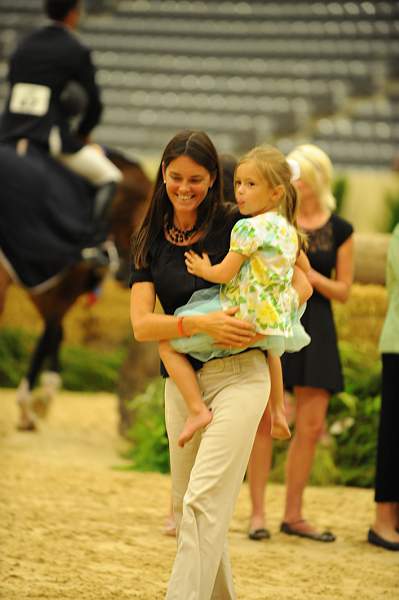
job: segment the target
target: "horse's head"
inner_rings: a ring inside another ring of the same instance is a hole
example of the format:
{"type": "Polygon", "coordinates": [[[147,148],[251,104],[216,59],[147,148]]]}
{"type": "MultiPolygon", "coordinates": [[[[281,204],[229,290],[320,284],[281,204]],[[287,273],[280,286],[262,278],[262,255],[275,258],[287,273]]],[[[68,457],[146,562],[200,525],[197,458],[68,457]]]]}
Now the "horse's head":
{"type": "Polygon", "coordinates": [[[110,212],[110,234],[114,241],[120,257],[120,268],[115,277],[120,281],[127,282],[130,268],[131,236],[141,225],[148,207],[152,189],[152,183],[138,162],[133,161],[116,152],[108,151],[108,156],[112,161],[123,173],[123,180],[116,193],[110,212]]]}

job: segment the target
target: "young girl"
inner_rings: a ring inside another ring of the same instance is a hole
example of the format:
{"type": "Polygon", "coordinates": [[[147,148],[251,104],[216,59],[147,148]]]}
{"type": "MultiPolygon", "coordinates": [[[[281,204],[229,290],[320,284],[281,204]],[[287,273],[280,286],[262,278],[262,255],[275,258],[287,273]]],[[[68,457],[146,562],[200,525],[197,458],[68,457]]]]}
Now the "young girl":
{"type": "Polygon", "coordinates": [[[198,429],[208,426],[213,415],[204,404],[196,375],[183,352],[203,361],[240,352],[246,348],[219,348],[214,345],[212,338],[203,334],[187,337],[184,328],[184,316],[221,310],[233,306],[237,307],[236,317],[252,322],[256,333],[251,346],[268,350],[268,360],[271,378],[271,409],[273,438],[284,439],[291,437],[284,409],[282,374],[279,356],[286,351],[297,351],[309,343],[310,339],[299,322],[299,305],[311,295],[311,287],[304,273],[309,267],[306,257],[299,249],[299,235],[295,227],[297,196],[292,183],[294,176],[289,164],[277,149],[270,147],[260,147],[252,150],[239,161],[235,173],[235,194],[240,213],[245,217],[236,223],[231,233],[230,250],[221,263],[212,265],[207,254],[200,256],[191,251],[184,253],[188,272],[211,282],[222,284],[194,293],[187,305],[178,309],[180,338],[167,342],[160,342],[160,355],[168,373],[175,382],[186,403],[189,415],[179,438],[179,445],[183,447],[198,429]]]}

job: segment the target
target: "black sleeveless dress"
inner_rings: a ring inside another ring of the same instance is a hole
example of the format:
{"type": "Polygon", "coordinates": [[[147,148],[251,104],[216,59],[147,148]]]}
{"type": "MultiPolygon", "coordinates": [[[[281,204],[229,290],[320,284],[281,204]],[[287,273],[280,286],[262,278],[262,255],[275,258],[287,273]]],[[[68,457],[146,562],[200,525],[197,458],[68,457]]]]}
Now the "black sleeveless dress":
{"type": "MultiPolygon", "coordinates": [[[[331,304],[329,300],[314,290],[301,321],[305,329],[311,338],[311,343],[299,352],[291,354],[285,354],[282,358],[284,384],[287,389],[291,389],[295,386],[307,386],[325,389],[332,393],[336,393],[344,389],[343,377],[337,344],[337,339],[331,304]]],[[[336,264],[337,249],[353,234],[353,225],[333,213],[328,220],[321,228],[305,231],[308,236],[308,249],[307,254],[312,268],[330,278],[336,264]]]]}

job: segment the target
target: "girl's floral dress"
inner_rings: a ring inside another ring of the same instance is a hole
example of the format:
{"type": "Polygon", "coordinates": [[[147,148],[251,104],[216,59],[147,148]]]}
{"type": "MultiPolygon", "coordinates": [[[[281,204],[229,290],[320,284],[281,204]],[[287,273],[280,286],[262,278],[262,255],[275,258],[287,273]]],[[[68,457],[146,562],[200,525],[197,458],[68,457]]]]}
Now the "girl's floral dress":
{"type": "MultiPolygon", "coordinates": [[[[187,304],[176,311],[176,315],[202,314],[239,305],[238,318],[252,322],[257,332],[266,336],[257,342],[253,346],[268,350],[279,355],[286,351],[292,352],[297,351],[309,343],[310,339],[299,320],[304,308],[299,315],[298,296],[291,283],[298,250],[298,238],[295,228],[281,215],[273,210],[258,216],[240,219],[234,226],[231,233],[230,252],[236,252],[247,257],[237,275],[228,283],[195,292],[187,304]]],[[[203,334],[199,334],[188,338],[180,338],[172,341],[173,347],[180,352],[187,353],[204,362],[213,358],[237,353],[243,350],[227,350],[214,347],[212,338],[203,334]]]]}

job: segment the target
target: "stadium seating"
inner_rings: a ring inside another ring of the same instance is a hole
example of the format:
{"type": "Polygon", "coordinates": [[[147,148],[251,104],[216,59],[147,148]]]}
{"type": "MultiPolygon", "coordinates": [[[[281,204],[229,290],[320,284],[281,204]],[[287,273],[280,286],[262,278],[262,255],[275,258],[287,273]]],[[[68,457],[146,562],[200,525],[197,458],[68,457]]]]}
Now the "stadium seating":
{"type": "MultiPolygon", "coordinates": [[[[82,24],[81,35],[93,49],[106,107],[103,122],[96,132],[99,141],[140,156],[157,156],[168,138],[179,129],[187,127],[204,129],[210,133],[220,151],[239,153],[256,143],[273,142],[286,151],[301,140],[314,140],[330,153],[334,162],[343,168],[390,168],[398,147],[399,23],[399,3],[376,0],[357,2],[287,1],[228,1],[120,0],[114,2],[114,11],[89,14],[82,24]]],[[[0,77],[4,79],[6,58],[19,36],[35,24],[41,23],[40,2],[36,0],[2,0],[0,7],[0,48],[4,58],[0,65],[0,77]]],[[[0,100],[5,97],[5,86],[1,85],[0,100]]]]}

